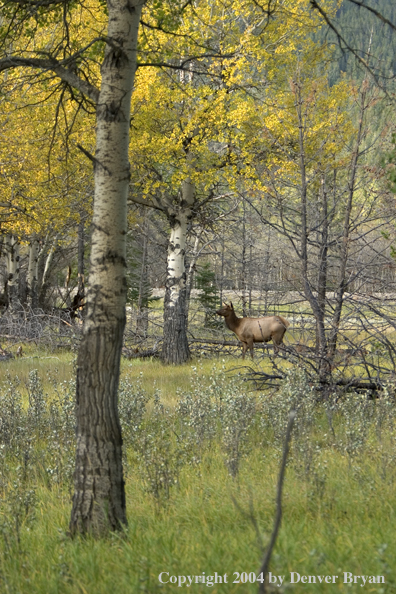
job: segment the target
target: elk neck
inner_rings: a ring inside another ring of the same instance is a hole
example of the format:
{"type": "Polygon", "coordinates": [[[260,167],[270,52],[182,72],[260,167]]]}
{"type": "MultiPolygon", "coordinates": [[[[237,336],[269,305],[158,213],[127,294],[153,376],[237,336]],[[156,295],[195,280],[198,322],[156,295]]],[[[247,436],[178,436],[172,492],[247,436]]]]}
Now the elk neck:
{"type": "Polygon", "coordinates": [[[235,312],[231,311],[226,317],[225,315],[225,321],[227,326],[230,330],[235,332],[238,328],[242,320],[236,316],[235,312]]]}

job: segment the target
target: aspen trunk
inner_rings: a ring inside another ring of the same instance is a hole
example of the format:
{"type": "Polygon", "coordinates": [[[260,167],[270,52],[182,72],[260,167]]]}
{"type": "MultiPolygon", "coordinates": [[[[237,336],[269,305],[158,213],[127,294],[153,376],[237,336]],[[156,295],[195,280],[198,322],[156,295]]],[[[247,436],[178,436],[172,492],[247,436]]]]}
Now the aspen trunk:
{"type": "Polygon", "coordinates": [[[18,299],[19,281],[20,265],[19,242],[18,238],[13,235],[7,235],[6,238],[7,260],[7,280],[9,303],[11,307],[17,303],[18,299]]]}
{"type": "Polygon", "coordinates": [[[122,439],[118,411],[118,391],[120,359],[125,321],[127,200],[129,180],[129,168],[128,153],[131,97],[136,67],[137,36],[143,0],[115,0],[108,4],[109,17],[108,36],[112,43],[107,45],[101,72],[101,88],[97,106],[97,126],[95,164],[95,187],[92,242],[87,298],[87,314],[77,362],[77,390],[76,394],[77,442],[73,505],[70,524],[70,533],[87,532],[99,535],[126,525],[125,493],[122,463],[122,439]]]}
{"type": "Polygon", "coordinates": [[[243,200],[243,209],[242,232],[242,248],[241,283],[242,312],[242,317],[246,317],[248,314],[246,306],[247,302],[246,294],[247,282],[247,272],[246,249],[247,245],[246,238],[246,209],[245,200],[243,200]]]}
{"type": "Polygon", "coordinates": [[[225,247],[224,234],[221,238],[221,269],[219,282],[220,286],[220,294],[219,299],[221,306],[223,303],[223,293],[224,279],[225,261],[224,263],[225,257],[225,247]]]}
{"type": "Polygon", "coordinates": [[[36,308],[38,299],[37,291],[38,281],[38,262],[39,246],[39,242],[36,236],[37,235],[33,235],[30,242],[29,249],[29,259],[28,266],[27,285],[28,301],[32,308],[36,308]]]}
{"type": "Polygon", "coordinates": [[[185,302],[186,320],[186,324],[188,328],[188,319],[191,294],[194,282],[195,273],[196,265],[198,258],[200,254],[199,246],[200,240],[203,232],[203,228],[198,234],[195,239],[193,251],[191,257],[186,274],[186,297],[185,302]]]}
{"type": "Polygon", "coordinates": [[[190,357],[187,335],[186,304],[186,281],[185,258],[187,227],[188,221],[191,216],[191,209],[187,206],[192,204],[194,191],[191,182],[185,181],[182,190],[183,203],[177,214],[171,218],[171,232],[168,247],[167,276],[164,306],[164,328],[162,358],[165,363],[172,364],[178,364],[186,362],[190,357]]]}
{"type": "MultiPolygon", "coordinates": [[[[44,263],[44,267],[40,285],[39,294],[39,303],[44,309],[46,306],[46,296],[49,286],[49,277],[54,257],[56,252],[58,241],[59,235],[57,234],[54,238],[52,242],[51,247],[48,253],[44,263]]],[[[44,249],[43,254],[44,256],[44,249]]]]}

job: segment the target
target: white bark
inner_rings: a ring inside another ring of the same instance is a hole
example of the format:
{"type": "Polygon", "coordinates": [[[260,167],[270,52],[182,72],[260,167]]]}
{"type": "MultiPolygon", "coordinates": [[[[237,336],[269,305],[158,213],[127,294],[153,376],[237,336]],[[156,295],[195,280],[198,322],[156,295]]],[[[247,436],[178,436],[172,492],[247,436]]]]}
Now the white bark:
{"type": "Polygon", "coordinates": [[[109,4],[109,23],[108,38],[115,40],[115,47],[108,46],[102,68],[102,82],[97,109],[97,122],[94,207],[91,253],[91,264],[87,299],[88,311],[86,322],[86,331],[101,324],[107,325],[109,317],[123,315],[126,293],[125,272],[127,216],[127,199],[130,173],[128,153],[130,107],[136,64],[137,35],[143,1],[132,1],[128,4],[118,0],[109,4]],[[100,296],[100,308],[98,302],[98,292],[100,296]]]}
{"type": "Polygon", "coordinates": [[[8,234],[5,241],[5,245],[7,252],[7,268],[8,290],[10,301],[11,303],[17,298],[19,283],[20,262],[19,241],[15,235],[8,234]]]}
{"type": "Polygon", "coordinates": [[[58,239],[58,235],[56,235],[53,241],[50,249],[48,253],[47,257],[45,261],[44,270],[42,278],[41,286],[44,287],[44,286],[48,280],[48,278],[50,270],[53,260],[57,246],[58,239]]]}
{"type": "Polygon", "coordinates": [[[39,242],[36,236],[37,235],[33,235],[30,242],[29,247],[29,257],[28,268],[27,283],[29,294],[33,291],[37,284],[38,276],[38,260],[39,246],[39,242]]]}
{"type": "Polygon", "coordinates": [[[125,493],[122,466],[122,440],[117,398],[123,332],[125,324],[127,200],[130,174],[128,154],[131,98],[136,67],[137,36],[143,0],[110,0],[108,4],[108,42],[101,72],[101,88],[97,105],[97,127],[95,161],[95,186],[92,243],[87,295],[87,315],[77,361],[77,439],[74,498],[70,526],[71,533],[86,532],[102,533],[126,523],[125,493]]]}
{"type": "Polygon", "coordinates": [[[190,180],[185,180],[182,185],[181,194],[181,203],[178,211],[174,213],[174,223],[172,227],[168,247],[168,252],[167,269],[168,283],[170,290],[169,303],[169,307],[175,307],[181,291],[185,289],[186,285],[185,254],[186,248],[187,228],[188,222],[192,215],[192,207],[194,203],[194,187],[190,180]]]}
{"type": "Polygon", "coordinates": [[[194,187],[190,180],[185,180],[182,185],[180,203],[172,212],[168,212],[168,218],[171,224],[171,233],[168,246],[167,277],[164,307],[164,329],[162,358],[165,363],[181,364],[190,358],[187,336],[186,309],[185,305],[186,295],[186,281],[185,258],[187,227],[189,221],[192,216],[192,208],[195,200],[194,187]]]}
{"type": "Polygon", "coordinates": [[[171,230],[168,248],[168,258],[167,263],[168,279],[170,288],[169,307],[175,307],[179,298],[180,291],[184,290],[186,285],[185,264],[185,256],[187,229],[187,213],[181,212],[177,218],[174,226],[171,230]]]}
{"type": "Polygon", "coordinates": [[[37,307],[38,270],[39,242],[35,234],[34,234],[31,239],[29,246],[29,255],[28,268],[27,281],[28,301],[32,307],[37,307]]]}
{"type": "Polygon", "coordinates": [[[78,292],[81,296],[84,294],[84,259],[85,237],[85,216],[82,214],[80,214],[80,220],[78,228],[78,292]]]}
{"type": "Polygon", "coordinates": [[[186,275],[186,319],[188,320],[189,305],[191,293],[193,285],[194,275],[195,268],[199,253],[199,245],[200,239],[203,232],[202,228],[200,232],[195,239],[194,246],[186,275]]]}

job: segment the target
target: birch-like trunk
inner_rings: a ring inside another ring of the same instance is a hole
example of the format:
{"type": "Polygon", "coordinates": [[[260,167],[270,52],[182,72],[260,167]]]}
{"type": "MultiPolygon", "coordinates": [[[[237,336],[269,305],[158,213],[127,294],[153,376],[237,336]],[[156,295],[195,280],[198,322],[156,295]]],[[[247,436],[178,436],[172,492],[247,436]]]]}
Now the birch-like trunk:
{"type": "Polygon", "coordinates": [[[101,88],[98,101],[95,164],[95,185],[92,242],[87,298],[87,311],[83,337],[78,354],[76,403],[77,423],[77,442],[73,505],[70,524],[70,533],[87,532],[98,534],[117,529],[126,524],[125,493],[122,463],[122,439],[118,411],[118,389],[121,349],[125,323],[127,200],[130,173],[128,155],[131,95],[136,67],[137,36],[143,0],[114,0],[108,3],[109,20],[107,38],[112,41],[107,45],[101,71],[101,88]]]}
{"type": "Polygon", "coordinates": [[[6,236],[7,264],[7,281],[9,304],[11,308],[18,300],[19,279],[20,267],[20,247],[18,238],[14,235],[10,234],[6,236]]]}
{"type": "Polygon", "coordinates": [[[38,299],[37,291],[38,283],[38,266],[39,244],[38,238],[33,234],[29,246],[29,255],[28,268],[27,281],[28,303],[32,308],[36,308],[38,299]]]}
{"type": "MultiPolygon", "coordinates": [[[[58,244],[59,235],[57,233],[53,240],[50,248],[44,262],[43,274],[42,274],[39,292],[39,303],[41,307],[46,308],[46,298],[49,287],[50,273],[52,265],[58,244]]],[[[43,249],[43,256],[45,253],[43,249]]]]}
{"type": "Polygon", "coordinates": [[[182,198],[179,210],[170,217],[171,232],[168,247],[167,274],[164,308],[164,326],[162,360],[168,364],[180,364],[186,362],[190,357],[187,335],[186,302],[186,278],[185,259],[187,228],[188,222],[192,214],[191,210],[194,200],[194,188],[190,181],[186,180],[182,187],[182,198]]]}

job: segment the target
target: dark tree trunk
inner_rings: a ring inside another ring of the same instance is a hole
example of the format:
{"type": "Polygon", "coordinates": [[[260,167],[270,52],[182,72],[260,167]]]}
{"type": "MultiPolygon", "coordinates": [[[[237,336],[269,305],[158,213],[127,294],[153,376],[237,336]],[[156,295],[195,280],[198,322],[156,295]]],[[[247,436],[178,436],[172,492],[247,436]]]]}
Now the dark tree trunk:
{"type": "Polygon", "coordinates": [[[126,524],[125,492],[122,465],[122,439],[117,407],[118,403],[117,395],[119,376],[120,353],[125,322],[125,318],[118,322],[116,332],[99,330],[92,328],[85,335],[79,351],[77,373],[77,394],[78,428],[73,509],[70,524],[71,532],[102,534],[109,530],[119,529],[122,524],[126,524]]]}
{"type": "Polygon", "coordinates": [[[350,167],[350,176],[348,182],[348,196],[344,218],[343,233],[341,245],[339,282],[335,297],[335,305],[329,342],[329,356],[334,357],[336,350],[338,338],[340,321],[344,302],[344,294],[348,287],[347,268],[349,253],[349,247],[351,228],[351,219],[357,174],[358,170],[358,162],[360,155],[361,145],[363,134],[363,125],[365,113],[369,105],[365,88],[366,80],[363,84],[360,96],[360,115],[356,141],[350,167]]]}
{"type": "Polygon", "coordinates": [[[187,337],[186,306],[185,307],[186,292],[185,288],[179,291],[178,299],[174,300],[171,296],[172,292],[170,286],[166,287],[164,306],[164,336],[162,354],[162,360],[168,364],[180,364],[186,362],[191,357],[187,337]]]}

